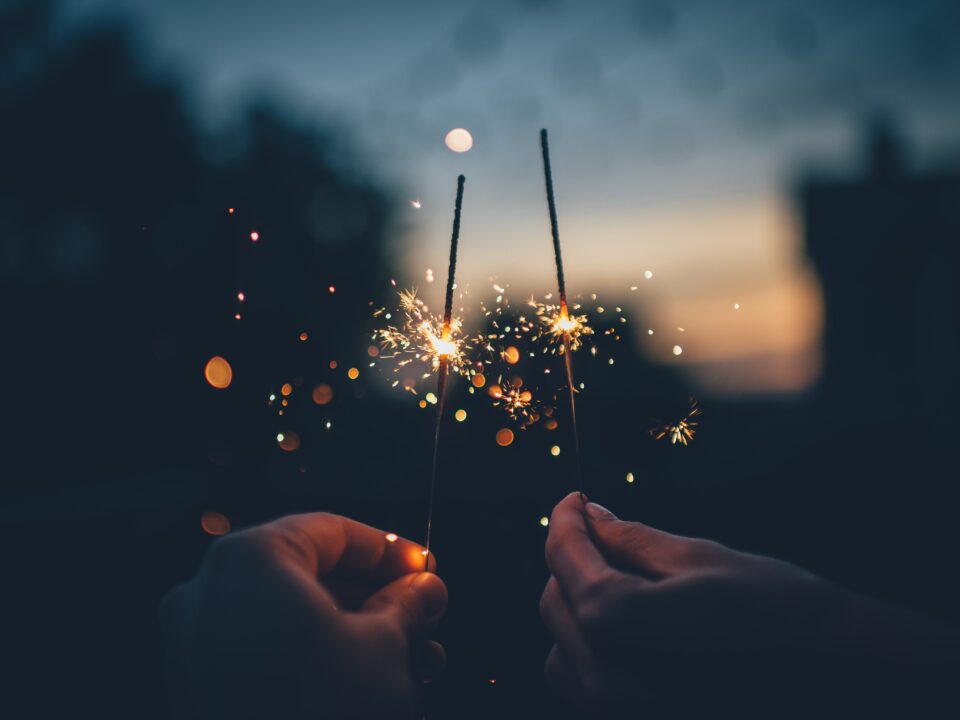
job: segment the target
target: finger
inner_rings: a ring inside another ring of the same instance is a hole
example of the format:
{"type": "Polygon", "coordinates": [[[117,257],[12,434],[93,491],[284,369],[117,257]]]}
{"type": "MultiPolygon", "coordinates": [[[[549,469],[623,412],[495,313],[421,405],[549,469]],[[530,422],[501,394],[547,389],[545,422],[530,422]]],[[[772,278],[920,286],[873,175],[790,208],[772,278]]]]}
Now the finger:
{"type": "Polygon", "coordinates": [[[551,516],[545,551],[546,563],[572,606],[577,606],[590,589],[595,586],[609,569],[609,565],[594,545],[589,533],[580,493],[573,492],[556,505],[551,516]]]}
{"type": "Polygon", "coordinates": [[[549,653],[544,666],[544,674],[547,681],[565,698],[577,702],[582,702],[584,695],[578,674],[559,646],[555,644],[549,653]]]}
{"type": "Polygon", "coordinates": [[[419,676],[422,681],[427,683],[431,682],[441,675],[446,666],[446,652],[444,647],[439,643],[435,641],[427,641],[424,646],[419,671],[419,676]]]}
{"type": "Polygon", "coordinates": [[[593,663],[593,655],[575,618],[561,592],[556,578],[552,576],[547,583],[540,602],[540,612],[544,623],[565,656],[579,669],[590,667],[593,663]]]}
{"type": "Polygon", "coordinates": [[[589,519],[589,529],[598,550],[612,563],[624,569],[639,570],[656,579],[674,574],[683,568],[690,554],[690,545],[696,541],[690,538],[669,534],[638,522],[627,522],[619,520],[612,512],[594,503],[587,503],[586,512],[589,519]]]}
{"type": "Polygon", "coordinates": [[[279,534],[294,551],[296,560],[303,563],[319,578],[334,571],[366,578],[376,582],[388,582],[404,575],[424,570],[429,560],[429,570],[436,570],[436,560],[432,553],[427,558],[423,548],[419,544],[344,517],[327,513],[310,513],[288,516],[263,526],[260,530],[279,534]]]}
{"type": "Polygon", "coordinates": [[[445,610],[447,602],[447,589],[438,576],[432,573],[423,572],[398,578],[375,593],[363,604],[361,611],[386,614],[403,629],[408,636],[415,636],[425,634],[431,625],[436,622],[445,610]]]}

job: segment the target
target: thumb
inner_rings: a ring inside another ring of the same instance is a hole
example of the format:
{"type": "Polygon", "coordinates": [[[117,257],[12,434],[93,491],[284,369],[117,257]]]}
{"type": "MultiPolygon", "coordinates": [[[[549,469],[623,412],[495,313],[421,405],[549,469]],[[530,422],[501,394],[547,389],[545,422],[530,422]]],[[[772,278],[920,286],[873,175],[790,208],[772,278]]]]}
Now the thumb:
{"type": "Polygon", "coordinates": [[[433,573],[423,572],[400,577],[377,591],[363,604],[362,611],[379,612],[394,616],[404,630],[410,634],[422,632],[444,612],[448,599],[446,587],[440,578],[433,573]]]}
{"type": "Polygon", "coordinates": [[[610,511],[596,503],[587,503],[586,513],[590,520],[589,529],[596,545],[607,560],[628,570],[640,570],[656,579],[676,573],[692,539],[667,533],[638,522],[628,522],[620,520],[610,511]]]}

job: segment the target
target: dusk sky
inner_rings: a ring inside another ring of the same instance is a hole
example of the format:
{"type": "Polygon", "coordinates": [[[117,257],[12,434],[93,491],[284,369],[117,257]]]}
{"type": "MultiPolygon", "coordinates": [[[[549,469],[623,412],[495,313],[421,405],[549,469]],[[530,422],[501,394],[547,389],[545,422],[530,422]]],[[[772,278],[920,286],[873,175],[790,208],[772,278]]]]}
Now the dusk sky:
{"type": "MultiPolygon", "coordinates": [[[[460,260],[461,284],[488,288],[488,276],[510,285],[514,298],[552,291],[554,280],[537,131],[549,127],[568,282],[572,292],[598,292],[627,306],[646,352],[664,362],[688,364],[707,391],[791,391],[809,385],[817,370],[821,309],[817,279],[806,262],[789,186],[808,167],[851,173],[858,167],[864,117],[879,107],[895,112],[920,168],[959,150],[960,54],[951,35],[960,20],[957,3],[880,1],[592,2],[538,0],[475,2],[333,2],[225,0],[67,0],[63,24],[69,28],[110,13],[133,22],[153,64],[187,82],[199,114],[213,126],[227,120],[251,94],[271,96],[295,111],[350,130],[357,148],[397,191],[399,280],[424,286],[424,269],[443,267],[457,173],[468,176],[460,260]],[[469,129],[475,141],[471,151],[458,155],[444,147],[444,135],[455,126],[469,129]],[[685,348],[678,358],[670,352],[675,343],[685,348]]],[[[440,295],[439,282],[425,292],[440,295]]]]}

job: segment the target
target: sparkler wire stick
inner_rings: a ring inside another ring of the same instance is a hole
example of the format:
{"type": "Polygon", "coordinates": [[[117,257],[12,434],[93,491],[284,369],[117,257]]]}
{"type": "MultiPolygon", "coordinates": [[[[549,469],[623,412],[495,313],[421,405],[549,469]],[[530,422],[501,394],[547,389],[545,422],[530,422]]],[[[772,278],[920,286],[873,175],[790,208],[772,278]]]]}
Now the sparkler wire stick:
{"type": "MultiPolygon", "coordinates": [[[[567,303],[565,282],[552,177],[547,130],[545,128],[540,130],[540,137],[552,237],[556,264],[558,287],[560,299],[560,318],[567,318],[569,313],[567,303]]],[[[566,372],[569,392],[578,491],[583,497],[583,479],[576,417],[575,394],[569,333],[565,331],[562,337],[566,372]]]]}
{"type": "MultiPolygon", "coordinates": [[[[442,353],[439,357],[437,400],[434,440],[425,547],[425,570],[428,569],[436,483],[437,479],[441,424],[444,411],[446,382],[448,371],[449,356],[442,353]]],[[[465,177],[460,174],[458,181],[450,249],[442,331],[442,340],[448,340],[450,334],[457,253],[459,239],[462,203],[465,177]]]]}

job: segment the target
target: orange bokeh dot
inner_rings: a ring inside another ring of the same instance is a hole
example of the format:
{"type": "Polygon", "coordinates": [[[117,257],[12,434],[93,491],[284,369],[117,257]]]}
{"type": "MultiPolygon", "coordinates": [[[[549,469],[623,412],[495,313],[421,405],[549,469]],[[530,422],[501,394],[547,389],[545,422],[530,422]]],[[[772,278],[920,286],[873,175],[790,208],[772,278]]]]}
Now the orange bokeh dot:
{"type": "Polygon", "coordinates": [[[304,332],[301,332],[299,336],[300,341],[306,341],[308,338],[308,333],[304,332]]]}
{"type": "Polygon", "coordinates": [[[332,359],[329,363],[330,370],[331,369],[336,369],[338,365],[337,361],[332,359]]]}
{"type": "Polygon", "coordinates": [[[503,359],[509,364],[515,364],[519,361],[520,357],[520,353],[518,349],[513,346],[508,346],[503,352],[503,359]]]}
{"type": "Polygon", "coordinates": [[[484,387],[486,380],[485,376],[481,373],[477,373],[472,377],[471,381],[474,386],[478,388],[484,387]]]}
{"type": "Polygon", "coordinates": [[[231,525],[229,519],[224,515],[218,512],[209,511],[203,513],[201,519],[201,527],[207,534],[216,536],[228,533],[231,529],[231,525]]]}
{"type": "Polygon", "coordinates": [[[552,430],[556,429],[558,425],[558,421],[553,418],[548,418],[544,421],[544,425],[547,430],[552,430]]]}
{"type": "Polygon", "coordinates": [[[325,383],[320,383],[312,390],[312,398],[315,404],[321,405],[325,405],[331,402],[334,394],[331,386],[325,383]]]}
{"type": "Polygon", "coordinates": [[[514,441],[514,435],[513,431],[507,428],[501,428],[496,435],[496,440],[497,444],[503,447],[509,446],[514,441]]]}
{"type": "Polygon", "coordinates": [[[348,378],[352,380],[356,380],[359,376],[359,371],[356,367],[352,367],[347,371],[348,378]]]}
{"type": "Polygon", "coordinates": [[[281,388],[281,394],[284,396],[289,396],[293,390],[293,386],[289,383],[285,383],[281,388]]]}
{"type": "Polygon", "coordinates": [[[259,240],[260,236],[258,232],[253,230],[250,234],[250,239],[252,242],[256,242],[259,240]]]}
{"type": "Polygon", "coordinates": [[[212,387],[219,389],[225,389],[231,385],[233,374],[232,369],[228,361],[220,356],[214,356],[207,361],[204,371],[205,378],[212,387]]]}
{"type": "Polygon", "coordinates": [[[278,442],[280,448],[288,452],[296,451],[300,446],[300,437],[296,432],[283,433],[283,439],[278,442]]]}
{"type": "Polygon", "coordinates": [[[379,354],[379,349],[375,346],[372,345],[367,347],[367,352],[370,357],[377,357],[379,354]]]}
{"type": "Polygon", "coordinates": [[[489,396],[495,399],[499,399],[503,393],[501,389],[498,385],[490,385],[487,391],[489,396]]]}

